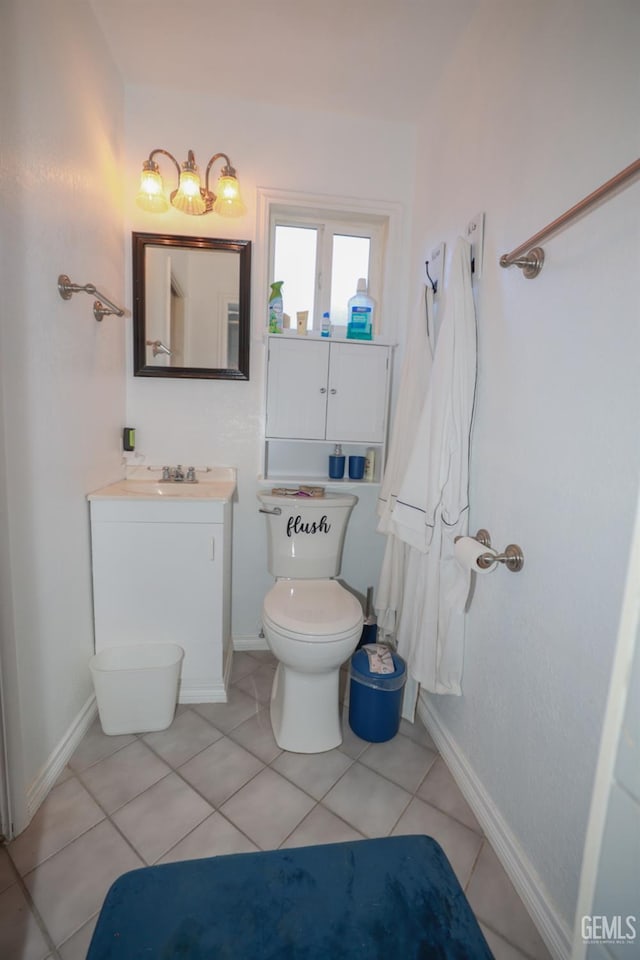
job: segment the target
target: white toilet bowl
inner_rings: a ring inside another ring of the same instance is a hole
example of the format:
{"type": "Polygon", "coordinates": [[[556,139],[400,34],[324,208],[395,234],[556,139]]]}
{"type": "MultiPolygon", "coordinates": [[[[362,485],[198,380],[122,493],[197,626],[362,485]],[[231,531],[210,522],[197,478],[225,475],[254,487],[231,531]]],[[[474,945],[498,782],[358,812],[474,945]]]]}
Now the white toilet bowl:
{"type": "Polygon", "coordinates": [[[271,695],[271,720],[274,736],[281,749],[303,753],[323,752],[337,747],[342,741],[338,693],[340,666],[353,654],[361,633],[363,620],[361,604],[334,579],[280,579],[265,597],[263,611],[263,627],[268,644],[279,662],[271,695]]]}

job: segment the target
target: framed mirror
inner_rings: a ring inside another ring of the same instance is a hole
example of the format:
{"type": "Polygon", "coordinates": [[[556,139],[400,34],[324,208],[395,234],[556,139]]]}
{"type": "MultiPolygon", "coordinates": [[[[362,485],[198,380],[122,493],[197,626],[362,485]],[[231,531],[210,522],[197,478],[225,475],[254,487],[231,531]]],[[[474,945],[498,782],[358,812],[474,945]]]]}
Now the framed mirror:
{"type": "Polygon", "coordinates": [[[134,376],[249,380],[251,241],[229,240],[133,232],[132,236],[134,367],[134,376]]]}

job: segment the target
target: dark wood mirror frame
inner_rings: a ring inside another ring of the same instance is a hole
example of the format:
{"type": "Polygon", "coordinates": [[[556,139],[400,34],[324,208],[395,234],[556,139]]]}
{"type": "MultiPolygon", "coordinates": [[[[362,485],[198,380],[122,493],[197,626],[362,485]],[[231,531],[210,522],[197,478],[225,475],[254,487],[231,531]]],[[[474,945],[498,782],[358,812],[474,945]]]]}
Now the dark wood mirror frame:
{"type": "Polygon", "coordinates": [[[250,344],[250,291],[251,269],[251,241],[203,238],[133,232],[132,236],[133,280],[133,326],[134,348],[134,375],[145,377],[215,379],[249,380],[250,344]],[[238,365],[233,367],[162,366],[149,364],[147,358],[146,305],[146,277],[145,264],[147,247],[161,247],[232,252],[239,256],[238,310],[238,365]]]}

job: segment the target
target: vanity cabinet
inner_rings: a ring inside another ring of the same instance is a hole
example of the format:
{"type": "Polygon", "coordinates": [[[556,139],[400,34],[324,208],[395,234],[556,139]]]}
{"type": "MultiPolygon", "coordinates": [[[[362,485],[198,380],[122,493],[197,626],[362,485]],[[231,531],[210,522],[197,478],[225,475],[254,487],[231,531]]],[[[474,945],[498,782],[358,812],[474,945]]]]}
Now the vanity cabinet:
{"type": "Polygon", "coordinates": [[[375,479],[379,479],[387,426],[391,346],[383,343],[339,340],[274,335],[268,337],[265,451],[265,477],[272,479],[283,477],[326,479],[327,459],[336,443],[342,444],[344,453],[362,454],[370,445],[377,450],[375,479]]]}
{"type": "Polygon", "coordinates": [[[185,500],[159,496],[129,499],[120,494],[108,499],[108,487],[90,496],[95,634],[96,653],[107,646],[151,642],[170,642],[179,644],[185,650],[178,701],[185,703],[225,701],[232,654],[230,615],[231,525],[231,500],[185,500]]]}

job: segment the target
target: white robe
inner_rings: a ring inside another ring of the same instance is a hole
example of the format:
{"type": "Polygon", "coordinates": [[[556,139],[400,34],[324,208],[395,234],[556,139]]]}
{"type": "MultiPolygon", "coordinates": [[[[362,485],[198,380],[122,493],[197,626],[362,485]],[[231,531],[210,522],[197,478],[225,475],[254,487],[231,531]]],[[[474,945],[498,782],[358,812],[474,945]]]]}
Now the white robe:
{"type": "Polygon", "coordinates": [[[434,315],[433,294],[431,287],[425,287],[413,312],[409,329],[400,379],[399,391],[385,470],[377,502],[378,532],[388,534],[375,603],[378,626],[383,638],[395,638],[399,613],[402,607],[406,545],[393,534],[391,519],[396,499],[410,458],[431,372],[434,315]]]}
{"type": "Polygon", "coordinates": [[[470,245],[459,237],[454,249],[444,305],[444,314],[433,361],[432,374],[413,449],[391,516],[391,527],[398,539],[408,545],[404,568],[403,602],[397,630],[398,651],[407,661],[410,675],[428,691],[460,695],[464,645],[464,609],[470,585],[470,574],[459,565],[453,555],[454,538],[468,532],[468,482],[470,437],[475,397],[477,353],[477,339],[470,267],[470,245]]]}

